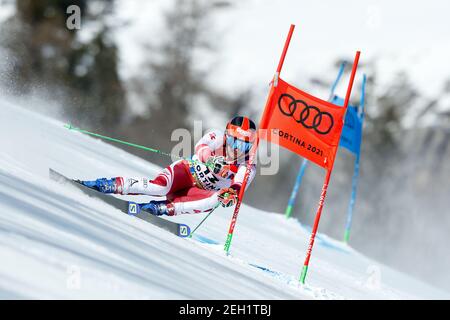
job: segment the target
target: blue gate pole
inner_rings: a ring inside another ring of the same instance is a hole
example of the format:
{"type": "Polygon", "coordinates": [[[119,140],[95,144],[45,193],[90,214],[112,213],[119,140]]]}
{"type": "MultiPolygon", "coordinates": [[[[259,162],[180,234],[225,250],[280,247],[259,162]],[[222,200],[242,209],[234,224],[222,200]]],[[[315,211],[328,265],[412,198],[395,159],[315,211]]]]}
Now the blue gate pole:
{"type": "MultiPolygon", "coordinates": [[[[294,187],[291,193],[291,194],[285,213],[286,218],[290,218],[292,213],[293,207],[294,206],[298,191],[300,187],[302,180],[304,174],[309,161],[306,159],[304,159],[298,173],[294,187]]],[[[340,79],[341,78],[346,65],[345,61],[341,63],[340,68],[338,72],[338,74],[331,88],[330,95],[328,101],[332,100],[334,95],[335,89],[340,79]]]]}
{"type": "Polygon", "coordinates": [[[290,197],[285,213],[286,218],[290,218],[290,217],[292,213],[293,206],[294,206],[298,191],[301,184],[302,179],[308,164],[308,159],[304,159],[298,173],[295,184],[290,197]]]}
{"type": "Polygon", "coordinates": [[[333,98],[335,90],[341,78],[346,65],[346,63],[345,61],[341,63],[340,68],[338,72],[338,74],[332,86],[330,91],[330,95],[328,101],[331,101],[333,98]]]}
{"type": "Polygon", "coordinates": [[[357,183],[357,181],[359,177],[359,158],[360,158],[359,154],[356,155],[354,166],[354,171],[352,181],[352,189],[350,201],[348,209],[346,225],[344,236],[344,243],[348,243],[350,235],[350,232],[352,221],[354,205],[356,197],[357,183]]]}
{"type": "MultiPolygon", "coordinates": [[[[353,213],[357,190],[357,185],[359,177],[360,150],[361,147],[359,147],[359,150],[355,158],[353,178],[352,179],[352,188],[351,197],[348,209],[346,225],[344,236],[344,242],[349,243],[350,231],[352,223],[353,213]]],[[[363,125],[364,117],[365,90],[366,79],[366,75],[364,73],[363,78],[361,95],[360,104],[360,109],[359,114],[361,118],[361,125],[363,125]]],[[[362,141],[362,131],[361,135],[360,146],[362,141]]]]}

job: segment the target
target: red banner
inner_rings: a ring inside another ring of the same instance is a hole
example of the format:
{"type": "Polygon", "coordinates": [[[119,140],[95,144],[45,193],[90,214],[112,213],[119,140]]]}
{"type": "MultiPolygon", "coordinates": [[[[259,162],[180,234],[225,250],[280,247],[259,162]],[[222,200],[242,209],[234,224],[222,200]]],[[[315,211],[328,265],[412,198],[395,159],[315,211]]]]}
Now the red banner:
{"type": "Polygon", "coordinates": [[[268,129],[266,133],[259,136],[268,141],[277,143],[324,168],[331,169],[333,165],[340,138],[343,125],[343,121],[346,109],[315,97],[305,92],[298,89],[279,78],[276,85],[272,86],[261,122],[260,129],[268,129]]]}

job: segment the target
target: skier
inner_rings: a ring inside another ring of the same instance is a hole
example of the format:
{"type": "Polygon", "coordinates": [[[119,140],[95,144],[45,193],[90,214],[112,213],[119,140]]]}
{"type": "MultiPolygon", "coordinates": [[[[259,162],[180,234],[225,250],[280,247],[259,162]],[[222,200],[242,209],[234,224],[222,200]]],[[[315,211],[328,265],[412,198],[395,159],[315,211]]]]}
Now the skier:
{"type": "MultiPolygon", "coordinates": [[[[250,152],[256,139],[256,127],[254,122],[247,117],[236,116],[227,124],[225,132],[218,130],[213,130],[204,135],[195,146],[195,153],[190,160],[186,159],[176,161],[162,171],[152,180],[145,177],[137,178],[128,177],[102,178],[92,181],[81,181],[83,185],[104,193],[112,193],[126,195],[144,195],[166,197],[166,200],[154,201],[145,204],[141,207],[154,215],[161,216],[161,215],[174,216],[180,214],[188,214],[212,211],[219,203],[224,207],[231,207],[237,202],[238,194],[242,184],[250,158],[250,152]]],[[[251,182],[256,174],[256,164],[252,161],[247,187],[251,182]]]]}

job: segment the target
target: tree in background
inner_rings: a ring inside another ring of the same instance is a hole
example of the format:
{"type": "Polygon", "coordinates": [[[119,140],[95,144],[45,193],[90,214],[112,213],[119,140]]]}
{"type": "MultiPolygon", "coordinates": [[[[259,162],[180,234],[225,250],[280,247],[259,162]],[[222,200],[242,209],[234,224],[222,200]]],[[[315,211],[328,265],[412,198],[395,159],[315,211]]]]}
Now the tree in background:
{"type": "Polygon", "coordinates": [[[79,0],[16,0],[16,14],[2,24],[0,34],[2,46],[11,62],[10,72],[2,77],[3,82],[13,94],[22,95],[38,92],[51,93],[52,99],[58,99],[70,117],[87,126],[96,126],[106,130],[121,120],[125,104],[124,93],[117,71],[117,48],[109,36],[109,26],[104,22],[115,1],[109,0],[97,0],[93,1],[79,0]],[[88,28],[91,22],[95,22],[99,26],[88,41],[82,42],[77,35],[77,30],[70,30],[66,27],[67,9],[69,5],[76,5],[81,9],[82,19],[82,28],[88,28]],[[95,5],[97,9],[95,13],[90,11],[89,7],[95,5]]]}
{"type": "MultiPolygon", "coordinates": [[[[203,130],[214,124],[211,121],[211,115],[221,114],[224,120],[248,109],[249,90],[245,89],[233,96],[229,96],[221,92],[212,84],[208,82],[208,75],[214,71],[214,64],[203,63],[214,55],[218,37],[215,33],[213,19],[215,14],[229,7],[228,1],[177,0],[164,12],[164,37],[153,39],[146,46],[148,53],[148,57],[142,73],[130,81],[130,89],[145,104],[146,116],[138,115],[121,127],[120,134],[138,143],[155,146],[163,150],[170,150],[175,143],[171,141],[171,135],[174,130],[180,128],[192,129],[194,119],[203,121],[203,130]]],[[[168,164],[168,159],[138,150],[129,150],[161,165],[168,164]]]]}

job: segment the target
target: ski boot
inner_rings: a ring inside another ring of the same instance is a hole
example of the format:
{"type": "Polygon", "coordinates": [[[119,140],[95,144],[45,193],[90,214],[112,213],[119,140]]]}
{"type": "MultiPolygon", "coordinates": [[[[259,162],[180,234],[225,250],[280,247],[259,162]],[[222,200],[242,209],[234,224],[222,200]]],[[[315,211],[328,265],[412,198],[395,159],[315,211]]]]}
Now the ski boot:
{"type": "Polygon", "coordinates": [[[109,179],[105,178],[101,178],[91,181],[80,181],[78,182],[87,187],[98,191],[104,193],[116,193],[118,188],[117,187],[116,178],[109,179]]]}
{"type": "Polygon", "coordinates": [[[141,209],[146,211],[152,214],[152,215],[159,216],[165,215],[170,216],[174,216],[175,213],[174,209],[173,204],[167,201],[150,201],[149,203],[145,204],[141,204],[141,209]]]}

